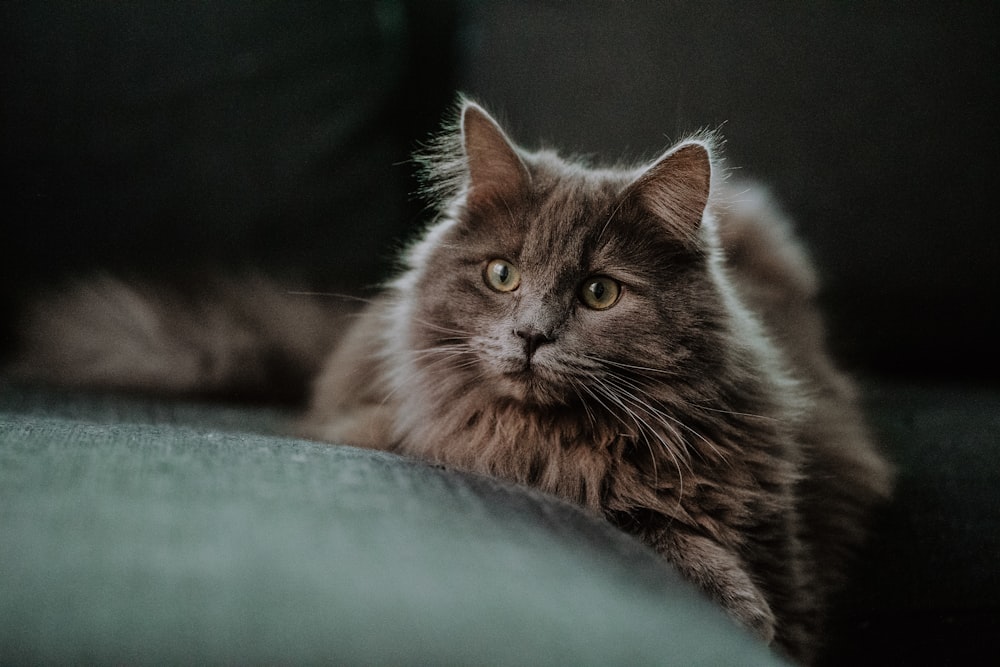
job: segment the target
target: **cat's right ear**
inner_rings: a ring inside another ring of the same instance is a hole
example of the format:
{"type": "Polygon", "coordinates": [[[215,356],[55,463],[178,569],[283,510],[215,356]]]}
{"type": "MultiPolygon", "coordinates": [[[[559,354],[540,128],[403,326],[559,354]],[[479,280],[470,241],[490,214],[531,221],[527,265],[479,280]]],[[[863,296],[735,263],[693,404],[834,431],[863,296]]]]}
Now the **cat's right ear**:
{"type": "Polygon", "coordinates": [[[516,148],[493,118],[479,105],[466,101],[463,106],[461,120],[461,132],[467,172],[467,205],[474,207],[509,202],[528,189],[530,182],[530,175],[516,148]]]}

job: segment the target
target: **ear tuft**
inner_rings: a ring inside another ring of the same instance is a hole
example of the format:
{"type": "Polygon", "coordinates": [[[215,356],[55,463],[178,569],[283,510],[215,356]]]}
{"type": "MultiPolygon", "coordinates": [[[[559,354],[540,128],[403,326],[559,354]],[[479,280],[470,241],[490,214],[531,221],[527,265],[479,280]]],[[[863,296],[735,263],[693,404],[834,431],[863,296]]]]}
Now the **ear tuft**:
{"type": "Polygon", "coordinates": [[[524,191],[530,183],[530,175],[515,147],[494,119],[479,105],[468,101],[463,105],[461,120],[461,132],[468,176],[468,204],[473,205],[492,203],[512,197],[524,191]]]}

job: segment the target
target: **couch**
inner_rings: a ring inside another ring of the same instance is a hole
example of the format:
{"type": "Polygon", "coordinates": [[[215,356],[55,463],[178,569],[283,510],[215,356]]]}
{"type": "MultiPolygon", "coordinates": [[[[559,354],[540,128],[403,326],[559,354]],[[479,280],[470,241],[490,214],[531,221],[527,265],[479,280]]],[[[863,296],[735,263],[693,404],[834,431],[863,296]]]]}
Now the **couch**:
{"type": "MultiPolygon", "coordinates": [[[[898,468],[897,494],[875,517],[872,537],[836,606],[824,664],[973,664],[996,650],[1000,627],[1000,404],[995,307],[1000,244],[990,192],[996,192],[993,39],[997,8],[987,3],[857,7],[835,3],[779,8],[732,3],[470,2],[245,3],[220,2],[95,4],[3,3],[0,8],[5,223],[0,248],[1,351],[14,349],[17,307],[34,293],[96,270],[169,278],[190,268],[267,269],[309,287],[366,289],[390,273],[393,253],[425,220],[406,156],[435,126],[459,88],[487,103],[529,145],[545,142],[606,160],[650,156],[686,131],[722,125],[730,165],[772,186],[808,241],[824,280],[832,348],[861,382],[866,409],[879,440],[898,468]]],[[[295,407],[65,390],[1,382],[0,391],[0,663],[321,662],[340,664],[776,664],[780,660],[743,633],[641,545],[586,513],[533,491],[381,453],[303,441],[285,435],[295,407]]]]}

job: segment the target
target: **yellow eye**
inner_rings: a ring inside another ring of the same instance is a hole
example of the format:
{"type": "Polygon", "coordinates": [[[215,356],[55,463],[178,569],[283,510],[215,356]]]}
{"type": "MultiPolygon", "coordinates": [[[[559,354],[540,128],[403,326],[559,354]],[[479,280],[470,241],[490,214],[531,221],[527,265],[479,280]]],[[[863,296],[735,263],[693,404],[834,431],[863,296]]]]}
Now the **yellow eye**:
{"type": "Polygon", "coordinates": [[[501,259],[494,259],[487,264],[484,270],[484,279],[488,286],[499,292],[510,292],[517,289],[520,284],[521,278],[519,270],[513,264],[501,259]]]}
{"type": "Polygon", "coordinates": [[[597,310],[605,310],[615,305],[619,299],[622,291],[621,286],[616,280],[603,276],[597,276],[587,279],[583,284],[580,291],[581,301],[589,308],[597,310]]]}

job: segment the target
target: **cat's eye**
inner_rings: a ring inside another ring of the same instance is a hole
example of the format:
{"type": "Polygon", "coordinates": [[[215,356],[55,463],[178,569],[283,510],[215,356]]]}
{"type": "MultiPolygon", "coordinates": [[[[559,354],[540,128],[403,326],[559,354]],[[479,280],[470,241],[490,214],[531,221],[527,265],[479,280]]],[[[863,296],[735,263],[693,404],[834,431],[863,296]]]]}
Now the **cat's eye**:
{"type": "Polygon", "coordinates": [[[580,288],[580,299],[589,309],[604,310],[612,307],[617,303],[621,295],[622,289],[620,283],[611,278],[604,276],[596,276],[586,280],[580,288]]]}
{"type": "Polygon", "coordinates": [[[521,278],[519,270],[511,263],[501,259],[494,259],[487,264],[484,270],[484,279],[488,286],[499,292],[510,292],[518,288],[520,284],[521,278]]]}

